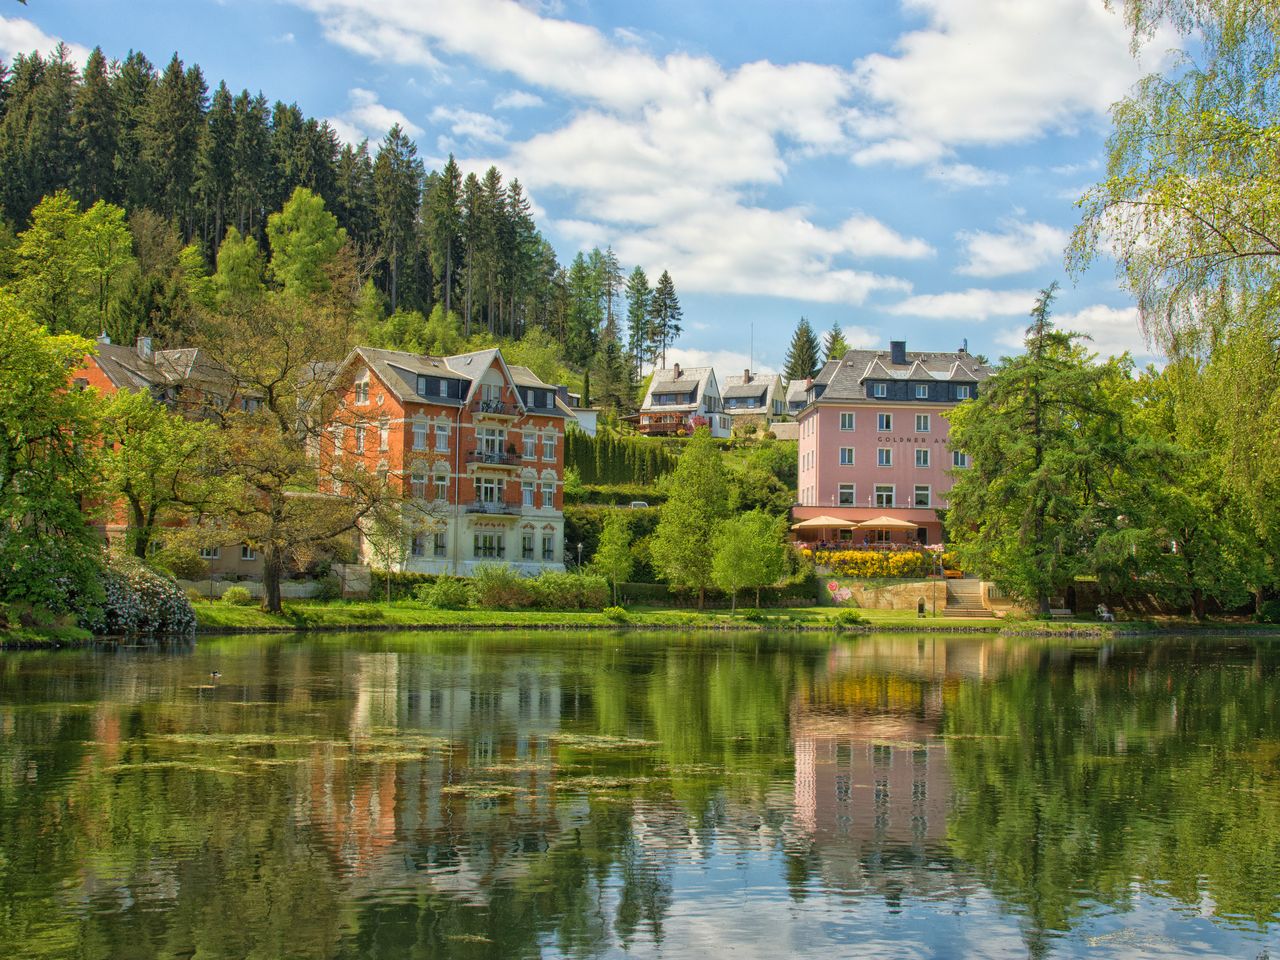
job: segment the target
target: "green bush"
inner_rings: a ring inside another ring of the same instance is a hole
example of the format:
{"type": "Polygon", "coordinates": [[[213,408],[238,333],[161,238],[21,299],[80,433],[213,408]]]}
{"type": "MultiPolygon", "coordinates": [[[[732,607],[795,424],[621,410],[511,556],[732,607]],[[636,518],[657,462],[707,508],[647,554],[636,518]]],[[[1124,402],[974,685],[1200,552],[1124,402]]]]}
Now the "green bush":
{"type": "Polygon", "coordinates": [[[517,609],[536,606],[535,590],[531,587],[531,583],[505,564],[484,564],[475,568],[472,580],[476,606],[485,609],[517,609]]]}
{"type": "Polygon", "coordinates": [[[530,583],[537,605],[545,609],[598,609],[608,602],[609,590],[607,581],[601,576],[591,574],[545,571],[530,583]]]}
{"type": "Polygon", "coordinates": [[[472,595],[472,588],[466,579],[447,577],[438,577],[434,583],[420,584],[415,590],[415,598],[433,608],[443,610],[452,610],[465,609],[471,605],[472,595]]]}
{"type": "Polygon", "coordinates": [[[236,606],[248,606],[252,605],[256,602],[247,588],[239,586],[232,586],[225,591],[221,598],[222,602],[236,606]]]}
{"type": "Polygon", "coordinates": [[[162,636],[191,636],[195,630],[195,616],[188,598],[173,579],[147,567],[134,557],[111,553],[106,555],[103,579],[104,595],[101,605],[81,617],[81,626],[99,635],[162,636]]]}
{"type": "Polygon", "coordinates": [[[856,610],[843,609],[832,618],[832,622],[836,629],[840,630],[868,625],[871,622],[859,614],[856,610]]]}
{"type": "Polygon", "coordinates": [[[332,573],[327,573],[318,581],[319,587],[313,599],[326,601],[340,599],[342,595],[342,586],[339,577],[332,573]]]}
{"type": "Polygon", "coordinates": [[[152,567],[180,579],[194,581],[205,579],[208,575],[208,564],[193,550],[171,547],[160,550],[150,557],[148,563],[152,567]]]}
{"type": "Polygon", "coordinates": [[[384,599],[388,596],[387,584],[390,579],[390,598],[394,600],[409,599],[415,596],[418,585],[434,583],[436,575],[413,572],[372,570],[369,595],[371,599],[384,599]]]}
{"type": "Polygon", "coordinates": [[[1262,602],[1255,616],[1256,622],[1271,624],[1280,623],[1280,599],[1273,599],[1262,602]]]}
{"type": "Polygon", "coordinates": [[[603,614],[608,621],[616,623],[625,623],[629,622],[630,618],[626,610],[619,606],[608,606],[603,609],[603,614]]]}

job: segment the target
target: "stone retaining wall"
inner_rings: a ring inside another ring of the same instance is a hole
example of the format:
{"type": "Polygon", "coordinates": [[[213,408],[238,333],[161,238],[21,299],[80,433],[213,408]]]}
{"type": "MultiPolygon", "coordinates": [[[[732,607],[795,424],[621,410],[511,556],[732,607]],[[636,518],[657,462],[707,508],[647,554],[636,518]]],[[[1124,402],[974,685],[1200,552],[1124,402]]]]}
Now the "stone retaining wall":
{"type": "Polygon", "coordinates": [[[868,580],[825,576],[820,578],[820,605],[870,609],[903,610],[917,610],[919,602],[923,601],[927,612],[940,612],[946,607],[946,582],[940,579],[920,580],[868,580]],[[836,585],[835,591],[830,587],[836,585]]]}

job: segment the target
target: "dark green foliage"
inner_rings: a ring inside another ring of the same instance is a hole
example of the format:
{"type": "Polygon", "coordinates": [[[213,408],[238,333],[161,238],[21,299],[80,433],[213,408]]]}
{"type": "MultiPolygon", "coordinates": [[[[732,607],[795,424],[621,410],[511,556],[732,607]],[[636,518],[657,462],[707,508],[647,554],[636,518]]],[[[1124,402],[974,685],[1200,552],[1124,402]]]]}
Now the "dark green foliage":
{"type": "MultiPolygon", "coordinates": [[[[676,458],[657,442],[640,438],[625,438],[599,432],[594,438],[576,429],[566,433],[565,469],[576,468],[583,484],[652,484],[659,477],[675,469],[676,458]]],[[[645,495],[630,499],[649,499],[645,495]]]]}
{"type": "Polygon", "coordinates": [[[1260,623],[1275,624],[1280,623],[1280,600],[1276,599],[1264,601],[1260,606],[1254,618],[1260,623]]]}
{"type": "Polygon", "coordinates": [[[807,318],[801,317],[793,335],[785,360],[784,376],[788,380],[804,380],[815,376],[820,369],[819,342],[807,318]]]}
{"type": "Polygon", "coordinates": [[[660,361],[662,366],[666,367],[666,357],[667,349],[679,336],[682,331],[681,321],[684,316],[669,272],[664,269],[649,299],[649,310],[648,349],[651,359],[660,361]]]}

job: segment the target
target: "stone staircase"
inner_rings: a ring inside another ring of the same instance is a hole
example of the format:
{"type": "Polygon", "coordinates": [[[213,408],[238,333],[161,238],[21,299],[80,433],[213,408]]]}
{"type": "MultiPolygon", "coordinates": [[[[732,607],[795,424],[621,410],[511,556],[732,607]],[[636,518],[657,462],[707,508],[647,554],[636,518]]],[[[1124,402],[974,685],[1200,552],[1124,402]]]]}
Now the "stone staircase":
{"type": "Polygon", "coordinates": [[[944,616],[956,618],[983,618],[991,616],[990,611],[983,606],[981,599],[981,581],[974,579],[951,579],[946,582],[946,605],[943,612],[944,616]]]}

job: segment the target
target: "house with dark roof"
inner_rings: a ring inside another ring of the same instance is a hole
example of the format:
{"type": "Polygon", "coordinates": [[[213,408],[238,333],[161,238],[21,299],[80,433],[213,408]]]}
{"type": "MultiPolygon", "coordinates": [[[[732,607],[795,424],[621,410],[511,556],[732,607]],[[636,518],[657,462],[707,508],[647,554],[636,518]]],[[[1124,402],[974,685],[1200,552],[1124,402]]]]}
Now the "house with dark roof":
{"type": "Polygon", "coordinates": [[[731,419],[725,412],[719,386],[712,367],[683,368],[678,364],[654,372],[638,413],[625,419],[635,424],[641,434],[657,436],[676,436],[691,435],[698,427],[707,426],[714,437],[725,438],[731,436],[731,419]]]}
{"type": "MultiPolygon", "coordinates": [[[[400,484],[418,519],[407,527],[399,570],[464,576],[483,563],[504,563],[525,574],[564,569],[563,485],[565,424],[573,416],[554,385],[545,383],[526,367],[507,364],[497,348],[442,358],[359,346],[345,359],[339,372],[340,401],[331,418],[320,456],[340,457],[400,484]]],[[[366,562],[374,559],[369,540],[361,536],[360,550],[366,562]]]]}
{"type": "Polygon", "coordinates": [[[777,375],[754,373],[745,369],[741,376],[725,376],[722,391],[723,409],[729,415],[734,431],[748,423],[754,424],[762,429],[766,428],[776,419],[785,415],[785,399],[781,376],[777,375]]]}
{"type": "Polygon", "coordinates": [[[805,390],[805,403],[796,419],[799,425],[798,504],[792,511],[797,522],[825,515],[849,525],[829,528],[828,534],[860,544],[941,543],[943,530],[938,511],[945,509],[954,471],[968,468],[968,452],[951,448],[946,413],[959,404],[976,397],[992,371],[964,349],[953,352],[908,352],[905,341],[891,341],[889,351],[853,350],[828,362],[805,390]],[[857,526],[870,520],[881,524],[880,528],[857,526]]]}

